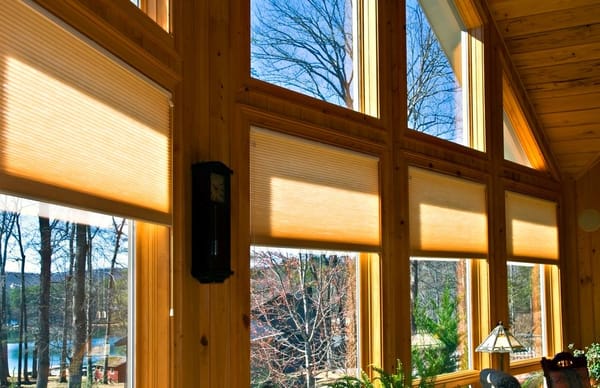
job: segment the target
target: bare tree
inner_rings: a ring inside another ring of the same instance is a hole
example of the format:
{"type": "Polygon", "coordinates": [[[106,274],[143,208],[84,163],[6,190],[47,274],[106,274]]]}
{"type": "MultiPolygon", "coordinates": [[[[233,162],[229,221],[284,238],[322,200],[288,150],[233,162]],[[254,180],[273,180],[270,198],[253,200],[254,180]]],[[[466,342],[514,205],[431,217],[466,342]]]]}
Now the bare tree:
{"type": "MultiPolygon", "coordinates": [[[[124,237],[124,228],[126,224],[126,219],[121,219],[118,223],[114,217],[112,219],[115,237],[115,240],[113,252],[110,264],[108,289],[108,293],[105,304],[106,314],[106,323],[104,337],[104,342],[106,349],[109,344],[109,339],[112,334],[111,330],[114,292],[115,286],[115,270],[122,240],[124,237]]],[[[109,357],[107,353],[105,356],[104,363],[103,384],[109,384],[108,377],[109,357]]]]}
{"type": "Polygon", "coordinates": [[[421,8],[416,1],[407,1],[406,20],[407,60],[407,104],[408,126],[415,130],[450,140],[455,137],[456,125],[456,93],[458,89],[452,68],[421,8]]]}
{"type": "Polygon", "coordinates": [[[253,383],[267,382],[275,385],[315,387],[318,373],[332,370],[345,371],[356,367],[356,350],[348,347],[355,344],[356,329],[355,270],[355,259],[339,255],[288,254],[275,251],[257,250],[253,258],[252,293],[253,340],[251,350],[254,367],[253,383]]]}
{"type": "Polygon", "coordinates": [[[39,307],[39,330],[37,343],[38,353],[38,374],[36,388],[47,388],[50,365],[49,347],[50,349],[50,316],[49,312],[50,306],[51,274],[51,266],[52,252],[50,219],[40,216],[39,219],[40,243],[40,284],[39,307]]]}
{"type": "Polygon", "coordinates": [[[73,296],[74,300],[73,307],[73,352],[69,369],[69,388],[81,388],[82,384],[82,367],[84,355],[86,348],[87,315],[86,314],[86,297],[85,293],[86,287],[86,262],[88,254],[88,230],[89,226],[81,224],[76,224],[76,235],[75,240],[76,244],[74,270],[74,287],[73,296]]]}
{"type": "MultiPolygon", "coordinates": [[[[319,98],[326,101],[352,108],[354,99],[352,92],[354,54],[353,49],[351,2],[344,0],[308,0],[304,1],[254,0],[251,36],[252,58],[252,75],[256,78],[319,98]]],[[[458,85],[452,68],[422,10],[415,1],[408,1],[406,30],[407,46],[407,111],[409,128],[450,140],[455,138],[460,119],[457,111],[460,101],[457,97],[458,85]]]]}
{"type": "Polygon", "coordinates": [[[17,382],[20,387],[23,375],[25,384],[30,384],[28,373],[28,335],[27,312],[26,284],[25,279],[25,269],[26,259],[24,239],[22,234],[20,213],[17,213],[15,221],[16,231],[15,237],[19,250],[21,266],[20,269],[20,277],[21,283],[20,292],[19,337],[17,382]],[[24,361],[24,365],[22,365],[22,361],[24,361]]]}
{"type": "Polygon", "coordinates": [[[75,224],[65,223],[65,232],[67,236],[68,246],[68,262],[65,275],[64,286],[63,316],[61,342],[60,369],[60,374],[59,381],[63,383],[67,382],[67,373],[68,365],[67,361],[69,353],[69,345],[71,337],[71,333],[72,307],[73,299],[72,295],[73,291],[73,276],[75,257],[75,233],[76,229],[75,224]]]}
{"type": "Polygon", "coordinates": [[[352,88],[353,72],[353,54],[351,2],[346,0],[291,0],[287,1],[273,0],[256,0],[252,2],[253,13],[251,37],[252,57],[252,75],[257,78],[340,105],[352,108],[353,104],[352,88]]]}
{"type": "Polygon", "coordinates": [[[0,268],[1,290],[0,321],[0,386],[8,386],[9,369],[8,367],[7,332],[7,309],[6,286],[6,266],[8,258],[8,251],[9,241],[13,233],[13,229],[16,219],[16,214],[12,212],[3,211],[0,216],[0,242],[1,246],[0,253],[0,268]]]}

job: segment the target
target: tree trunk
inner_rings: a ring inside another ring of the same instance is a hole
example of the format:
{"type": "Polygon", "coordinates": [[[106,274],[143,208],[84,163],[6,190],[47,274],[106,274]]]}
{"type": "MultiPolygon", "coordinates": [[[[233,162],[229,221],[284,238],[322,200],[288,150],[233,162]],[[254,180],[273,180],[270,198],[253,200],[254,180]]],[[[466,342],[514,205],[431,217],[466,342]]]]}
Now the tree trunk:
{"type": "Polygon", "coordinates": [[[109,343],[111,332],[112,308],[114,289],[114,272],[118,255],[120,248],[120,242],[123,234],[123,230],[125,223],[125,219],[123,218],[120,224],[117,225],[113,217],[113,226],[115,227],[116,239],[112,257],[109,275],[108,293],[105,305],[106,313],[106,327],[104,337],[104,345],[107,350],[105,355],[103,373],[103,383],[108,385],[108,369],[110,348],[109,343]]]}
{"type": "Polygon", "coordinates": [[[38,373],[37,365],[38,357],[38,345],[37,340],[34,345],[32,357],[32,377],[36,379],[37,379],[38,373]]]}
{"type": "Polygon", "coordinates": [[[70,337],[70,331],[72,315],[72,286],[73,272],[75,253],[74,245],[75,233],[75,226],[71,224],[71,229],[69,235],[69,261],[68,274],[65,280],[65,295],[63,311],[63,324],[61,349],[60,366],[60,375],[59,380],[62,384],[67,382],[67,370],[68,366],[67,362],[68,354],[68,345],[70,337]]]}
{"type": "Polygon", "coordinates": [[[24,342],[24,366],[23,370],[25,383],[30,384],[28,373],[28,361],[29,351],[28,338],[29,340],[28,331],[27,308],[26,299],[23,311],[23,320],[24,342]]]}
{"type": "Polygon", "coordinates": [[[39,225],[41,241],[40,254],[40,287],[39,310],[38,358],[38,371],[37,388],[43,388],[47,387],[48,382],[50,362],[49,355],[49,330],[50,326],[49,317],[51,274],[51,258],[52,254],[51,239],[51,231],[49,219],[44,217],[39,217],[39,225]]]}
{"type": "MultiPolygon", "coordinates": [[[[86,341],[88,358],[87,356],[86,381],[86,385],[88,388],[92,388],[93,378],[93,364],[91,356],[93,347],[92,339],[93,337],[93,329],[92,325],[93,319],[93,313],[91,305],[92,301],[90,297],[85,297],[86,311],[86,341]]],[[[92,237],[90,233],[90,229],[88,226],[87,231],[87,237],[88,247],[86,256],[87,266],[87,281],[89,293],[91,296],[93,288],[93,268],[91,250],[92,252],[92,237]]]]}
{"type": "MultiPolygon", "coordinates": [[[[20,277],[21,281],[20,296],[20,311],[19,334],[18,361],[18,368],[17,377],[18,385],[21,386],[22,367],[23,353],[24,333],[25,313],[26,309],[25,294],[25,258],[22,253],[21,266],[20,277]]],[[[20,244],[21,248],[22,250],[22,244],[20,244]]]]}
{"type": "MultiPolygon", "coordinates": [[[[20,279],[21,283],[20,292],[20,312],[19,337],[18,360],[18,366],[17,379],[19,387],[21,384],[23,372],[22,370],[23,350],[24,339],[26,327],[26,295],[25,291],[26,287],[25,282],[25,269],[26,257],[23,245],[20,223],[20,214],[16,219],[17,245],[18,243],[21,258],[20,279]]],[[[25,380],[27,380],[27,346],[25,342],[25,380]]]]}
{"type": "Polygon", "coordinates": [[[0,385],[3,387],[7,387],[9,374],[7,344],[7,333],[6,316],[7,312],[6,295],[6,278],[5,269],[8,256],[8,241],[12,234],[12,230],[16,220],[16,213],[2,212],[2,225],[0,225],[0,236],[2,236],[2,246],[0,251],[2,254],[0,258],[0,274],[2,293],[2,297],[0,309],[0,385]]]}
{"type": "Polygon", "coordinates": [[[69,369],[69,388],[81,388],[82,378],[82,365],[84,353],[86,345],[86,332],[87,324],[86,319],[85,286],[85,270],[88,246],[87,245],[87,231],[88,227],[85,225],[76,224],[76,253],[74,269],[74,280],[73,327],[74,331],[73,352],[71,363],[69,369]]]}

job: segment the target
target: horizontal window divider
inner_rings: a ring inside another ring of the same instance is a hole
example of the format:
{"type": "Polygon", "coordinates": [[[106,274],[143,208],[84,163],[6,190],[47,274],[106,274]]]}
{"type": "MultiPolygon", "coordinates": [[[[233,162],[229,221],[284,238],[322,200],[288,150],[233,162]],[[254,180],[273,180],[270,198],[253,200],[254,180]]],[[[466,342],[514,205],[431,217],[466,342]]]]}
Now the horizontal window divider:
{"type": "Polygon", "coordinates": [[[263,237],[258,238],[251,238],[251,244],[254,246],[261,246],[277,248],[290,248],[307,249],[352,252],[373,253],[380,253],[381,249],[379,246],[375,246],[363,244],[343,243],[339,243],[324,241],[316,241],[296,239],[282,239],[263,237]]]}

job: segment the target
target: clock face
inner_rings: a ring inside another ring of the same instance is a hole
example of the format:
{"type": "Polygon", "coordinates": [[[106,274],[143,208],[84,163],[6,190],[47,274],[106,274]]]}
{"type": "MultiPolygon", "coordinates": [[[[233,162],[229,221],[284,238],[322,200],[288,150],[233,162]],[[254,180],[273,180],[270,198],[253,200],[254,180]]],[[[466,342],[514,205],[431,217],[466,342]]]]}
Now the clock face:
{"type": "Polygon", "coordinates": [[[210,173],[210,195],[211,201],[221,203],[225,203],[225,180],[224,176],[216,173],[210,173]]]}

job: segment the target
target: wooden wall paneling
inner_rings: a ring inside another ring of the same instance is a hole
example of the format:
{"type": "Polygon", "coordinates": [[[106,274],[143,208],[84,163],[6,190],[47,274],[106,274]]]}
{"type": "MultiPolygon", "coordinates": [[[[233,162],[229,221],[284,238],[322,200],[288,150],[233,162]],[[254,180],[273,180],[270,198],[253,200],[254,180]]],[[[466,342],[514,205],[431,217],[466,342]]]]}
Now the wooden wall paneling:
{"type": "Polygon", "coordinates": [[[561,275],[563,318],[563,324],[564,344],[573,343],[580,347],[582,343],[582,334],[580,329],[581,323],[581,310],[578,302],[580,299],[579,275],[578,277],[580,259],[577,248],[577,240],[578,230],[576,222],[577,209],[576,202],[576,192],[575,181],[571,179],[564,182],[562,189],[564,204],[560,216],[561,225],[565,226],[559,229],[561,241],[564,243],[560,246],[561,275]]]}
{"type": "MultiPolygon", "coordinates": [[[[219,160],[230,166],[230,144],[232,129],[232,122],[233,102],[231,66],[232,51],[230,46],[231,36],[230,26],[231,20],[229,1],[211,0],[208,4],[208,29],[209,35],[208,48],[205,52],[208,56],[209,77],[206,83],[208,90],[208,121],[209,143],[207,156],[209,160],[219,160]]],[[[232,289],[238,281],[240,275],[234,275],[224,282],[200,286],[209,289],[209,322],[210,386],[231,386],[232,356],[231,339],[236,330],[235,323],[231,321],[231,312],[235,302],[232,298],[232,289]]],[[[237,224],[234,218],[232,225],[237,224]]]]}
{"type": "Polygon", "coordinates": [[[405,22],[405,7],[403,1],[385,0],[379,2],[378,14],[379,38],[378,64],[379,70],[377,77],[380,84],[379,89],[380,118],[383,127],[387,133],[389,145],[400,140],[407,127],[407,86],[404,80],[406,76],[406,43],[404,26],[405,22]]]}
{"type": "Polygon", "coordinates": [[[246,116],[239,111],[235,113],[234,127],[236,131],[232,139],[232,149],[231,166],[234,171],[232,178],[232,207],[232,218],[237,221],[232,226],[232,269],[234,273],[231,288],[231,326],[232,332],[229,336],[231,344],[231,361],[230,370],[232,387],[244,387],[249,385],[251,372],[250,367],[250,324],[251,320],[250,305],[250,262],[249,258],[250,244],[250,197],[249,154],[250,150],[249,137],[249,131],[250,125],[246,116]]]}
{"type": "Polygon", "coordinates": [[[379,50],[380,86],[380,112],[387,134],[387,157],[381,162],[381,189],[382,201],[381,205],[382,239],[381,268],[382,359],[382,367],[387,371],[395,370],[396,359],[402,361],[405,373],[411,373],[410,365],[411,353],[411,332],[410,321],[406,315],[410,308],[410,262],[408,224],[408,165],[401,152],[402,147],[401,140],[407,128],[406,73],[405,1],[385,0],[379,2],[379,33],[380,46],[379,50]]]}
{"type": "Polygon", "coordinates": [[[383,361],[383,368],[388,371],[394,370],[397,358],[402,361],[406,373],[410,373],[411,347],[411,331],[410,320],[407,314],[410,310],[410,275],[409,228],[408,221],[409,217],[408,196],[408,164],[397,148],[393,154],[393,164],[384,168],[382,176],[383,190],[382,216],[383,248],[381,272],[382,289],[383,361]]]}
{"type": "Polygon", "coordinates": [[[250,359],[250,265],[249,261],[250,239],[250,186],[249,155],[250,151],[249,136],[250,126],[238,103],[232,103],[237,96],[235,92],[243,89],[243,85],[250,77],[250,0],[234,3],[230,8],[230,42],[231,52],[230,65],[232,116],[230,131],[230,166],[234,172],[232,179],[232,220],[232,231],[231,261],[234,274],[231,280],[231,305],[230,318],[231,322],[230,343],[231,348],[230,383],[232,387],[244,387],[249,385],[251,372],[250,359]]]}
{"type": "MultiPolygon", "coordinates": [[[[486,80],[485,100],[486,112],[485,116],[487,145],[486,149],[491,159],[491,166],[492,172],[488,189],[488,245],[489,287],[491,291],[489,303],[490,323],[491,329],[499,321],[508,322],[508,294],[506,256],[505,197],[503,183],[499,175],[504,161],[503,132],[503,114],[502,99],[497,97],[502,95],[502,87],[503,69],[502,62],[498,60],[502,54],[495,31],[488,29],[485,34],[486,40],[485,65],[484,72],[486,80]]],[[[500,358],[491,356],[491,367],[500,368],[500,358]]],[[[479,344],[488,333],[481,332],[482,337],[474,341],[479,344]]],[[[505,361],[504,367],[507,371],[509,367],[505,361]]],[[[482,354],[483,362],[487,361],[482,354]]]]}
{"type": "MultiPolygon", "coordinates": [[[[578,272],[579,278],[578,282],[580,297],[578,305],[581,311],[581,322],[580,326],[582,346],[588,345],[593,341],[597,341],[600,334],[600,288],[594,275],[600,272],[600,231],[586,232],[577,228],[577,249],[579,264],[578,272]]],[[[598,163],[583,176],[577,180],[576,188],[577,214],[581,211],[588,208],[600,209],[600,164],[598,163]]]]}
{"type": "Polygon", "coordinates": [[[191,198],[190,169],[193,162],[208,159],[209,150],[208,109],[209,95],[207,85],[209,78],[209,68],[208,43],[210,39],[208,21],[208,3],[188,0],[174,2],[173,13],[173,23],[176,46],[182,57],[184,81],[178,89],[175,104],[175,134],[182,134],[175,141],[174,179],[176,196],[174,220],[174,341],[176,351],[173,358],[174,378],[172,387],[201,386],[211,386],[210,376],[211,364],[210,348],[219,341],[210,336],[211,311],[209,307],[211,298],[209,286],[199,284],[191,275],[191,219],[189,215],[191,210],[191,198]]]}

